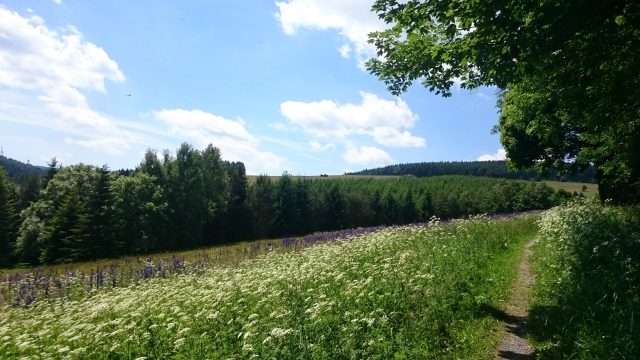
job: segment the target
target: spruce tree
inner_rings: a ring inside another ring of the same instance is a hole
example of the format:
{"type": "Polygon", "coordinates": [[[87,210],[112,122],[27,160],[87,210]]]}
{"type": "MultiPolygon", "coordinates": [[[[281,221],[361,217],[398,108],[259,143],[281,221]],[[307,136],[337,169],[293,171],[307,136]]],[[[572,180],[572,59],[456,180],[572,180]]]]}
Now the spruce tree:
{"type": "Polygon", "coordinates": [[[83,260],[94,260],[100,258],[108,258],[115,257],[118,253],[119,247],[114,236],[111,207],[113,201],[113,197],[110,191],[110,184],[109,171],[106,163],[102,168],[98,169],[99,175],[98,179],[84,206],[84,210],[80,216],[80,221],[79,225],[81,241],[77,250],[76,258],[83,260]]]}
{"type": "Polygon", "coordinates": [[[78,254],[82,252],[81,247],[83,246],[80,225],[81,213],[83,205],[76,189],[72,189],[64,199],[53,216],[47,223],[43,232],[43,248],[39,259],[41,263],[47,264],[72,262],[78,260],[78,254]]]}
{"type": "Polygon", "coordinates": [[[250,193],[253,221],[254,236],[258,239],[265,239],[272,236],[274,223],[275,223],[275,189],[270,177],[267,175],[260,175],[250,187],[250,193]]]}
{"type": "Polygon", "coordinates": [[[12,266],[15,261],[14,255],[17,236],[17,232],[19,225],[19,218],[17,209],[15,192],[12,185],[8,180],[6,173],[2,167],[0,167],[0,268],[4,268],[12,266]]]}

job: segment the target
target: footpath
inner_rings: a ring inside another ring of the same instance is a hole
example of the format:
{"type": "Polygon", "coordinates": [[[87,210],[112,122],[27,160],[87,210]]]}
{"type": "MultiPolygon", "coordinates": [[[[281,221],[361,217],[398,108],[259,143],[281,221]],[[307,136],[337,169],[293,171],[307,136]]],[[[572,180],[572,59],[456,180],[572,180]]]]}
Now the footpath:
{"type": "Polygon", "coordinates": [[[536,277],[530,271],[530,259],[533,252],[531,248],[537,239],[534,239],[526,245],[523,259],[520,264],[517,281],[505,306],[504,310],[507,315],[507,324],[505,330],[505,335],[498,349],[497,359],[502,360],[533,360],[533,349],[529,343],[525,340],[526,332],[526,318],[529,307],[530,293],[530,288],[536,277]]]}

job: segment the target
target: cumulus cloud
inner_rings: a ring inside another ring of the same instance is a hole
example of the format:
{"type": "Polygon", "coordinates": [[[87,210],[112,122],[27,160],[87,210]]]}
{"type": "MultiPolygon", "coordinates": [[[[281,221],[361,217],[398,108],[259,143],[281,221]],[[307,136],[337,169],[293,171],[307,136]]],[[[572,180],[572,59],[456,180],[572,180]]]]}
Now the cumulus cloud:
{"type": "Polygon", "coordinates": [[[290,101],[282,103],[280,107],[282,114],[293,123],[300,126],[302,130],[319,138],[343,139],[352,134],[363,134],[372,136],[380,145],[398,147],[415,147],[424,146],[426,142],[423,138],[413,136],[407,131],[400,132],[400,129],[407,129],[413,127],[418,118],[403,100],[398,98],[397,101],[381,99],[376,95],[360,91],[362,98],[361,104],[341,104],[331,100],[323,100],[310,103],[290,101]]]}
{"type": "Polygon", "coordinates": [[[351,143],[347,143],[345,146],[345,152],[343,155],[343,159],[349,164],[372,165],[379,165],[379,166],[391,164],[393,161],[389,154],[382,150],[374,147],[364,146],[358,147],[351,143]]]}
{"type": "Polygon", "coordinates": [[[506,151],[503,149],[498,149],[496,153],[494,154],[486,154],[481,156],[476,160],[481,161],[486,161],[505,160],[506,158],[506,151]]]}
{"type": "Polygon", "coordinates": [[[335,144],[331,143],[325,144],[326,145],[322,145],[316,140],[311,140],[310,139],[309,144],[312,150],[316,152],[321,152],[325,151],[329,149],[335,149],[335,144]]]}
{"type": "Polygon", "coordinates": [[[223,156],[226,160],[244,162],[250,172],[257,168],[268,170],[280,170],[287,159],[276,155],[270,152],[259,151],[257,147],[261,141],[248,132],[244,126],[245,122],[241,119],[232,120],[199,110],[189,110],[177,109],[169,110],[165,109],[153,113],[155,118],[163,122],[169,126],[167,132],[182,140],[187,139],[197,142],[200,146],[204,147],[210,143],[221,149],[223,156]]]}
{"type": "Polygon", "coordinates": [[[364,70],[364,61],[376,55],[375,47],[367,42],[369,33],[374,31],[383,30],[385,26],[384,22],[378,19],[377,15],[370,11],[374,1],[368,0],[287,0],[275,3],[280,10],[276,15],[286,35],[294,35],[301,28],[306,28],[314,30],[327,30],[332,29],[338,31],[345,43],[339,50],[343,57],[348,57],[348,50],[352,47],[360,68],[364,70]]]}
{"type": "MultiPolygon", "coordinates": [[[[0,86],[29,93],[31,97],[27,112],[11,114],[14,119],[29,119],[29,123],[54,128],[61,131],[85,136],[91,139],[74,143],[114,153],[121,153],[120,149],[128,147],[127,141],[132,140],[131,134],[122,131],[107,118],[92,110],[80,90],[92,90],[105,93],[105,80],[120,82],[125,79],[116,62],[111,59],[103,49],[92,43],[84,41],[80,32],[74,26],[68,26],[59,33],[48,28],[42,18],[36,15],[23,16],[0,5],[0,66],[0,86]],[[124,141],[111,141],[119,137],[124,141]],[[100,143],[104,146],[91,145],[100,143]]],[[[0,114],[5,119],[9,114],[0,114]]]]}
{"type": "Polygon", "coordinates": [[[388,146],[403,147],[423,147],[427,144],[424,138],[413,136],[407,131],[400,132],[399,130],[391,127],[375,127],[371,132],[377,143],[388,146]]]}

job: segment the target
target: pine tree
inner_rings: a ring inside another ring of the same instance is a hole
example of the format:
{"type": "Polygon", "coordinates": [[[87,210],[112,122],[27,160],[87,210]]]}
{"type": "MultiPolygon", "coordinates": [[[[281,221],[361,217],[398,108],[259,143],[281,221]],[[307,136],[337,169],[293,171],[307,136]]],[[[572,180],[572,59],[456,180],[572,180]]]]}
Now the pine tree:
{"type": "Polygon", "coordinates": [[[242,162],[227,163],[227,172],[229,180],[230,197],[227,209],[225,240],[230,242],[234,242],[251,239],[251,209],[248,202],[248,183],[245,168],[242,162]]]}
{"type": "Polygon", "coordinates": [[[419,218],[419,214],[414,200],[413,195],[411,190],[409,190],[404,198],[403,207],[402,217],[403,223],[407,224],[416,222],[419,218]]]}
{"type": "Polygon", "coordinates": [[[327,213],[324,215],[327,222],[324,230],[328,231],[346,229],[347,208],[343,193],[337,185],[338,184],[334,184],[325,195],[324,200],[326,204],[327,213]]]}
{"type": "Polygon", "coordinates": [[[39,198],[40,188],[41,190],[40,177],[36,174],[31,174],[22,185],[19,192],[19,206],[21,210],[28,208],[31,204],[37,202],[39,198]]]}
{"type": "Polygon", "coordinates": [[[265,239],[272,236],[274,223],[275,223],[275,189],[270,177],[267,175],[260,175],[255,182],[250,188],[250,194],[253,219],[254,236],[258,239],[265,239]]]}
{"type": "Polygon", "coordinates": [[[58,162],[56,157],[53,157],[50,162],[47,163],[48,167],[48,168],[42,180],[42,184],[41,188],[44,189],[46,188],[49,182],[55,175],[59,170],[62,166],[58,167],[58,162]]]}
{"type": "Polygon", "coordinates": [[[102,168],[97,170],[99,173],[99,178],[84,207],[85,211],[81,214],[79,226],[80,230],[80,243],[77,251],[76,258],[82,260],[94,260],[100,258],[110,258],[115,257],[118,253],[119,247],[116,242],[113,232],[113,227],[111,205],[112,207],[113,197],[110,191],[110,185],[109,172],[106,163],[102,168]]]}
{"type": "Polygon", "coordinates": [[[80,235],[80,228],[81,210],[83,206],[82,202],[76,190],[72,189],[62,202],[51,219],[46,224],[43,234],[43,248],[39,259],[41,263],[47,264],[72,262],[78,260],[78,254],[82,244],[82,239],[80,235]]]}
{"type": "Polygon", "coordinates": [[[292,175],[285,171],[279,180],[276,185],[276,217],[274,233],[277,236],[289,236],[300,235],[300,213],[297,202],[297,195],[295,185],[292,179],[292,175]]]}
{"type": "Polygon", "coordinates": [[[0,167],[0,268],[11,267],[15,261],[14,255],[17,236],[17,232],[19,225],[19,217],[17,211],[16,199],[15,192],[12,185],[8,180],[6,173],[2,167],[0,167]]]}

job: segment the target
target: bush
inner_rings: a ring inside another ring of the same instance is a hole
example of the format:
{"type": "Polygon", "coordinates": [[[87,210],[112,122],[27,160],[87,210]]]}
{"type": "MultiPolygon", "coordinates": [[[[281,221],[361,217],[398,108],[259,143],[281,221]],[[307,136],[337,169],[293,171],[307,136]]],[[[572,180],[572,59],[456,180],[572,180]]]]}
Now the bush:
{"type": "Polygon", "coordinates": [[[564,358],[597,359],[608,358],[633,359],[640,355],[640,327],[635,319],[640,312],[640,212],[637,208],[623,208],[600,204],[593,200],[578,199],[546,212],[539,221],[540,231],[534,259],[537,277],[534,289],[534,301],[530,316],[531,335],[537,351],[542,357],[551,359],[564,358]]]}

